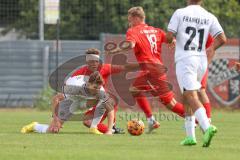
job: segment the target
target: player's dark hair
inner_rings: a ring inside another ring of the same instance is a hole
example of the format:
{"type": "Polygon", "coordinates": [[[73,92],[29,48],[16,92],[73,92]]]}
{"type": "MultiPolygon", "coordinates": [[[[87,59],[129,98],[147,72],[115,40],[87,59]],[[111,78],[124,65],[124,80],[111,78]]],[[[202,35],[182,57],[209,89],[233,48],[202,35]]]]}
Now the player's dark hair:
{"type": "Polygon", "coordinates": [[[192,5],[193,4],[196,4],[202,2],[202,0],[191,0],[192,5]]]}
{"type": "Polygon", "coordinates": [[[99,50],[95,48],[90,48],[86,50],[85,54],[92,54],[99,55],[101,53],[100,50],[99,50]]]}
{"type": "Polygon", "coordinates": [[[104,83],[104,81],[101,75],[98,71],[96,71],[90,75],[88,82],[94,84],[103,85],[104,83]]]}

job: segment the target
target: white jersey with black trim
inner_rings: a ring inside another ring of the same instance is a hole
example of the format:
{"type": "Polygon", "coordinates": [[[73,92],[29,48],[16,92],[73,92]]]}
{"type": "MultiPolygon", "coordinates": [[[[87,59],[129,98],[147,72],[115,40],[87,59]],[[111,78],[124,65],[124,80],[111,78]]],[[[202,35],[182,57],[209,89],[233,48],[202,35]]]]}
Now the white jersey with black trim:
{"type": "Polygon", "coordinates": [[[199,5],[190,5],[186,7],[176,10],[171,18],[171,19],[168,25],[168,31],[172,32],[176,34],[176,41],[175,58],[175,62],[185,57],[197,55],[202,55],[206,56],[206,44],[208,37],[210,33],[214,38],[224,31],[223,30],[216,17],[212,14],[207,11],[199,5]]]}

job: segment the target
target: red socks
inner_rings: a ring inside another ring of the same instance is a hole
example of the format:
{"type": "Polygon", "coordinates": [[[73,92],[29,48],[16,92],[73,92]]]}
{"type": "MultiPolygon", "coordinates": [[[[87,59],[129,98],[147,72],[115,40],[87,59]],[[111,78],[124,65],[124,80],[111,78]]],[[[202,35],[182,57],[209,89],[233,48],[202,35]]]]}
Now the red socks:
{"type": "Polygon", "coordinates": [[[102,133],[106,133],[108,130],[108,129],[107,125],[103,124],[104,123],[100,123],[97,125],[97,129],[102,133]]]}
{"type": "Polygon", "coordinates": [[[204,103],[203,105],[206,111],[207,117],[210,118],[211,118],[211,107],[210,103],[204,103]]]}
{"type": "Polygon", "coordinates": [[[142,109],[146,116],[148,118],[152,116],[152,110],[150,105],[147,99],[148,98],[141,96],[143,97],[136,97],[135,99],[137,102],[140,108],[142,109]]]}
{"type": "MultiPolygon", "coordinates": [[[[184,117],[184,108],[182,104],[181,103],[177,103],[172,109],[172,111],[179,115],[179,116],[184,117]]],[[[204,103],[203,105],[206,111],[207,117],[210,118],[211,118],[211,107],[210,103],[204,103]]]]}
{"type": "Polygon", "coordinates": [[[184,108],[182,104],[178,102],[176,104],[171,110],[175,113],[182,117],[186,117],[184,115],[184,108]]]}

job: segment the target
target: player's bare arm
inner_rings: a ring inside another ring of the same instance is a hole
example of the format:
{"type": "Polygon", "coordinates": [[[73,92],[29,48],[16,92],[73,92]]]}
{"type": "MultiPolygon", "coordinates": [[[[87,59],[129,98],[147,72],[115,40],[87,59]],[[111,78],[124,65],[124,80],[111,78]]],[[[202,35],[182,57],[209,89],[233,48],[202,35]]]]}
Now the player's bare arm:
{"type": "Polygon", "coordinates": [[[211,62],[215,54],[215,50],[216,50],[220,47],[226,43],[227,39],[224,33],[224,32],[220,34],[214,39],[214,41],[213,45],[206,50],[207,54],[208,62],[209,63],[211,62]]]}
{"type": "Polygon", "coordinates": [[[127,64],[123,66],[125,71],[129,71],[134,70],[139,68],[139,64],[137,63],[130,63],[128,64],[127,64]]]}
{"type": "Polygon", "coordinates": [[[166,35],[167,43],[172,43],[174,39],[174,33],[169,31],[168,31],[166,35]]]}
{"type": "Polygon", "coordinates": [[[215,38],[213,46],[214,48],[214,50],[216,50],[220,47],[226,43],[227,39],[224,32],[220,34],[215,38]]]}
{"type": "Polygon", "coordinates": [[[64,99],[64,95],[61,93],[59,93],[55,95],[52,100],[52,116],[53,118],[49,126],[48,131],[48,132],[53,133],[58,133],[60,129],[61,128],[62,128],[63,121],[60,120],[58,116],[59,103],[64,99]]]}

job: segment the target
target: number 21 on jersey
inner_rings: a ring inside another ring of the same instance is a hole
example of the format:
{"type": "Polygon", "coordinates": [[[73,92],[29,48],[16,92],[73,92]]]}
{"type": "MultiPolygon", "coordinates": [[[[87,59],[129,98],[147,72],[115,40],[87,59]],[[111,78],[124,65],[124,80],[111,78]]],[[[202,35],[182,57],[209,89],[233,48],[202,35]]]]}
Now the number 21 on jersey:
{"type": "Polygon", "coordinates": [[[190,36],[188,40],[187,41],[184,46],[184,50],[188,51],[189,50],[194,51],[196,50],[200,52],[202,51],[203,42],[204,34],[204,29],[201,29],[197,30],[196,28],[192,27],[187,27],[185,31],[185,33],[189,34],[190,36]],[[199,40],[197,48],[195,47],[190,47],[191,44],[193,40],[197,35],[199,38],[199,40]]]}

